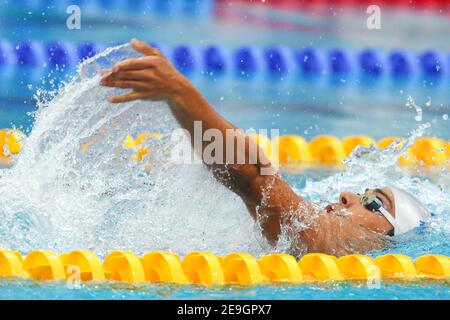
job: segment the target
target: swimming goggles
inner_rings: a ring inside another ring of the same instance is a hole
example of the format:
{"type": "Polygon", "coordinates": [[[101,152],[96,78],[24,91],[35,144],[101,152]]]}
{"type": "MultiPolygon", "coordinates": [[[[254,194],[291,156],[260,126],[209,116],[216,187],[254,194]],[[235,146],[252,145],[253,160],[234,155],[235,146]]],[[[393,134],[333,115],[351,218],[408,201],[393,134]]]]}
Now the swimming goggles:
{"type": "Polygon", "coordinates": [[[394,231],[396,227],[394,217],[384,208],[383,203],[381,199],[375,195],[363,195],[362,198],[362,203],[365,208],[377,214],[384,216],[394,228],[394,231]]]}

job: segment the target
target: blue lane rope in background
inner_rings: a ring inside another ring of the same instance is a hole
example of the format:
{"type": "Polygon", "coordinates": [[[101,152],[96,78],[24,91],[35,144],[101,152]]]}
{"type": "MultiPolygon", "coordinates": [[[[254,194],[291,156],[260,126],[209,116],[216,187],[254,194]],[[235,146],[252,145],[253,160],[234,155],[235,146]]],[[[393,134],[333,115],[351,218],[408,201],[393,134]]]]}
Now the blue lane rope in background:
{"type": "MultiPolygon", "coordinates": [[[[270,46],[266,47],[246,46],[231,49],[218,45],[213,45],[201,47],[194,45],[180,45],[169,47],[155,45],[168,57],[180,71],[187,75],[199,73],[213,76],[217,78],[226,75],[246,79],[256,79],[261,76],[271,78],[275,80],[283,80],[290,77],[334,77],[338,79],[346,79],[353,76],[366,77],[376,80],[388,77],[395,80],[404,81],[414,78],[427,79],[427,83],[437,83],[444,79],[450,79],[450,53],[433,50],[428,50],[424,52],[416,53],[403,50],[394,50],[389,52],[373,49],[365,49],[358,51],[343,49],[337,49],[325,50],[313,47],[299,48],[291,48],[280,46],[270,46]]],[[[39,41],[29,40],[18,43],[13,43],[7,40],[0,40],[0,67],[8,67],[19,68],[23,66],[34,68],[46,68],[57,67],[61,69],[70,68],[76,65],[81,61],[102,51],[107,46],[91,42],[74,43],[66,41],[58,41],[43,43],[39,41]]]]}

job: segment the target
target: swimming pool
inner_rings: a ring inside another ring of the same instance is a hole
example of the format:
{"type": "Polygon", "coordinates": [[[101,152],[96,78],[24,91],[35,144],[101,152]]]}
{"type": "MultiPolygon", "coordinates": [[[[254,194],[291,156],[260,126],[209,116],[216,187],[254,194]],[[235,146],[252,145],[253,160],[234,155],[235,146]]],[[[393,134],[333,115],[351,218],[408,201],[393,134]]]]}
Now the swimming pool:
{"type": "MultiPolygon", "coordinates": [[[[21,161],[11,177],[4,173],[1,192],[15,190],[16,196],[2,197],[2,203],[15,218],[0,226],[0,247],[11,247],[24,253],[41,247],[63,252],[78,248],[90,248],[103,257],[111,250],[132,250],[140,255],[151,250],[169,250],[184,255],[194,250],[209,251],[222,255],[235,251],[249,252],[257,256],[270,252],[242,206],[235,198],[213,183],[201,168],[192,169],[186,179],[194,192],[181,197],[177,194],[185,188],[179,180],[182,172],[174,171],[164,177],[157,172],[151,177],[153,186],[145,186],[145,176],[133,173],[135,169],[120,153],[113,153],[111,159],[100,149],[96,150],[99,161],[83,158],[73,152],[73,145],[85,144],[88,134],[105,134],[106,146],[119,145],[128,132],[134,135],[146,129],[143,124],[164,130],[164,125],[145,115],[141,125],[132,123],[134,112],[120,114],[119,123],[102,113],[106,107],[100,98],[88,94],[104,95],[105,91],[92,87],[92,83],[74,88],[89,98],[66,92],[47,111],[43,108],[24,156],[31,162],[21,161]],[[98,127],[90,131],[88,125],[79,120],[84,116],[91,117],[98,127]],[[112,159],[124,163],[124,168],[112,173],[112,159]],[[160,193],[170,185],[175,190],[164,197],[160,193]],[[202,194],[202,190],[213,190],[213,196],[202,194]],[[99,114],[90,110],[88,106],[99,108],[99,114]],[[56,128],[65,128],[68,133],[61,134],[56,128]],[[79,190],[90,190],[91,194],[85,194],[79,190]],[[136,186],[137,194],[129,193],[136,186]],[[94,169],[102,168],[100,176],[94,169]],[[125,186],[120,180],[130,180],[125,186]]],[[[194,81],[221,113],[242,128],[279,128],[282,134],[297,134],[309,139],[319,134],[329,134],[341,137],[362,134],[379,139],[388,135],[408,136],[410,131],[427,122],[431,125],[426,134],[449,140],[450,134],[444,115],[449,113],[448,87],[432,88],[413,85],[407,87],[363,86],[335,87],[321,83],[315,85],[305,81],[294,83],[290,88],[271,81],[248,81],[228,78],[210,82],[198,76],[194,81]],[[415,120],[417,110],[406,105],[407,95],[412,95],[418,105],[423,108],[423,119],[415,120]]],[[[415,298],[450,299],[449,282],[385,283],[378,289],[370,289],[364,284],[333,283],[295,286],[259,286],[248,288],[229,287],[212,289],[192,286],[149,285],[131,287],[123,284],[88,284],[80,290],[69,289],[62,283],[36,283],[32,281],[0,281],[0,297],[5,298],[159,299],[241,299],[359,299],[391,299],[415,298]]],[[[422,198],[437,214],[426,233],[422,230],[400,237],[398,243],[373,256],[385,253],[404,253],[414,258],[430,252],[450,255],[448,218],[449,214],[448,171],[435,171],[431,180],[397,173],[392,178],[390,169],[373,163],[365,168],[369,173],[362,174],[355,169],[337,175],[333,169],[311,170],[285,176],[295,188],[315,201],[324,197],[332,201],[343,187],[360,192],[355,183],[392,183],[394,179],[414,190],[424,190],[422,198]]],[[[8,41],[15,43],[29,37],[49,41],[66,37],[81,41],[91,37],[107,45],[123,41],[131,34],[170,46],[184,41],[185,34],[178,31],[192,25],[192,20],[173,24],[157,21],[159,28],[148,35],[148,25],[137,26],[124,23],[106,23],[96,31],[88,30],[75,35],[57,26],[60,21],[57,17],[50,25],[52,32],[41,35],[48,25],[34,22],[29,26],[12,26],[8,41]],[[166,33],[157,32],[167,27],[166,33]]],[[[12,80],[2,84],[1,127],[22,127],[29,132],[34,120],[26,114],[36,108],[29,96],[41,85],[39,72],[34,81],[29,75],[37,70],[20,67],[10,74],[12,80]]],[[[336,46],[357,49],[360,43],[354,39],[341,40],[330,35],[267,30],[265,37],[255,37],[255,44],[284,44],[293,46],[302,41],[325,48],[336,46]]],[[[191,43],[222,44],[234,47],[248,44],[248,35],[258,33],[258,28],[250,27],[237,37],[231,29],[212,36],[209,28],[220,29],[228,23],[201,22],[195,25],[191,43]]],[[[435,48],[446,49],[436,36],[435,48]]],[[[381,45],[389,48],[398,42],[386,43],[381,45]]],[[[420,51],[416,44],[407,49],[420,51]]]]}
{"type": "Polygon", "coordinates": [[[214,299],[247,300],[260,299],[277,300],[281,299],[286,300],[294,299],[317,300],[338,300],[349,299],[353,300],[366,299],[407,299],[423,300],[436,299],[449,299],[448,283],[428,283],[408,284],[384,283],[380,288],[372,289],[367,289],[365,283],[325,284],[286,286],[263,286],[245,287],[231,286],[211,289],[200,286],[187,286],[153,285],[140,286],[112,283],[88,284],[78,289],[70,289],[61,283],[54,283],[44,284],[32,281],[14,282],[2,282],[0,286],[2,299],[126,299],[156,299],[160,300],[169,299],[178,299],[187,300],[194,299],[209,300],[214,299]]]}

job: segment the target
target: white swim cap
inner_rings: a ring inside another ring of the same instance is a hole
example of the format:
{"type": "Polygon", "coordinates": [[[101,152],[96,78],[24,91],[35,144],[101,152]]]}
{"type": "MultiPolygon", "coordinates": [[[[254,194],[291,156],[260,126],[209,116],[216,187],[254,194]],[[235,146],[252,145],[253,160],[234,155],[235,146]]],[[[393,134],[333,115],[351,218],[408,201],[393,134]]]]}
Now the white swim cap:
{"type": "Polygon", "coordinates": [[[397,235],[405,233],[419,226],[422,221],[426,221],[430,218],[430,214],[426,207],[422,204],[419,200],[409,193],[405,191],[395,187],[390,187],[391,191],[392,191],[394,196],[395,212],[395,225],[394,234],[397,235]]]}

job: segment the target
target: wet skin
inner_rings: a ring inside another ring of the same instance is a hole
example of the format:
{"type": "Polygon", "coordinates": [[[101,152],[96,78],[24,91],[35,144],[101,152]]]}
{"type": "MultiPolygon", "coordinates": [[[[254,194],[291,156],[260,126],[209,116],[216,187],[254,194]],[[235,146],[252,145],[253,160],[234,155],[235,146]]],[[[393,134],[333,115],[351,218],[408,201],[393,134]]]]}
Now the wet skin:
{"type": "MultiPolygon", "coordinates": [[[[225,138],[227,129],[235,129],[245,142],[245,148],[240,148],[235,139],[232,149],[236,159],[240,154],[248,160],[255,155],[257,163],[246,161],[242,164],[227,163],[227,149],[224,145],[223,164],[208,165],[217,179],[242,198],[253,218],[258,221],[262,232],[269,242],[275,245],[283,233],[292,242],[291,253],[320,252],[333,254],[338,256],[351,253],[379,249],[387,243],[385,236],[393,229],[385,217],[368,210],[363,206],[360,195],[348,192],[341,192],[338,203],[331,204],[324,210],[319,210],[317,206],[298,195],[283,179],[275,167],[271,165],[263,151],[259,150],[256,155],[251,154],[255,143],[240,130],[218,114],[195,87],[182,75],[175,68],[158,50],[141,41],[132,40],[131,44],[135,50],[144,55],[140,58],[134,58],[121,61],[110,70],[105,70],[100,82],[103,86],[131,89],[127,94],[108,98],[111,103],[121,103],[136,100],[165,100],[180,125],[191,133],[193,138],[193,121],[202,121],[203,130],[214,128],[220,130],[225,138]]],[[[392,192],[387,188],[366,191],[366,193],[375,193],[383,202],[386,209],[395,216],[395,206],[392,192]]],[[[204,143],[197,152],[201,153],[208,143],[204,143]]]]}

